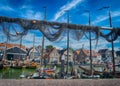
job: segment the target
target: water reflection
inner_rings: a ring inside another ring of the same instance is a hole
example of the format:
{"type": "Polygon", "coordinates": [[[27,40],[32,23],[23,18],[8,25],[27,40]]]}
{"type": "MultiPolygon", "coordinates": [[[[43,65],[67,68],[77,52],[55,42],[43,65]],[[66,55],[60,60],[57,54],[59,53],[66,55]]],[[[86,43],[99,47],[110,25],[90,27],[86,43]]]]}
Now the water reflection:
{"type": "Polygon", "coordinates": [[[28,74],[36,72],[35,71],[35,69],[20,69],[8,68],[10,69],[6,69],[0,70],[0,79],[20,79],[20,75],[24,73],[25,74],[26,74],[30,73],[28,74]]]}

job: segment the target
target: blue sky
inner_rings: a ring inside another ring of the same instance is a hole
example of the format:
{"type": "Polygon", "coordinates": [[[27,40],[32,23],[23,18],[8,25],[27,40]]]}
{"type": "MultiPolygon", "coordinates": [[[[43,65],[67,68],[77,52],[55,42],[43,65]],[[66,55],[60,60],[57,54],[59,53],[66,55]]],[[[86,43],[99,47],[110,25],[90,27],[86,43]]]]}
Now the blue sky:
{"type": "MultiPolygon", "coordinates": [[[[120,27],[120,4],[119,6],[120,0],[0,0],[0,16],[5,16],[15,18],[35,19],[39,20],[43,20],[44,18],[44,11],[43,6],[46,6],[47,8],[47,16],[46,20],[49,21],[66,22],[67,20],[67,16],[65,10],[69,10],[70,18],[70,23],[87,25],[88,23],[88,14],[83,11],[86,10],[90,10],[91,19],[91,23],[94,27],[95,26],[109,27],[108,10],[106,9],[104,9],[99,11],[96,9],[98,9],[104,6],[110,6],[111,13],[112,19],[112,23],[113,27],[120,27]]],[[[23,42],[22,43],[28,47],[30,47],[33,45],[32,43],[34,31],[36,34],[36,41],[35,45],[41,45],[42,37],[42,35],[40,31],[36,31],[32,30],[33,31],[29,31],[29,33],[23,38],[23,42]]],[[[77,49],[81,48],[84,43],[84,48],[89,49],[89,44],[88,40],[83,37],[80,41],[77,41],[73,39],[70,39],[70,47],[77,49]]],[[[97,47],[95,47],[96,40],[92,42],[93,49],[97,49],[96,50],[104,48],[110,48],[111,50],[111,43],[109,43],[105,40],[103,38],[99,38],[99,42],[97,47]]],[[[55,42],[51,42],[46,39],[45,41],[45,45],[52,45],[58,48],[66,48],[66,37],[60,41],[55,42]]],[[[0,28],[0,42],[2,42],[6,41],[6,37],[5,37],[0,28]]],[[[115,47],[116,51],[119,47],[120,45],[120,38],[113,43],[115,43],[115,47]]],[[[19,41],[17,41],[13,43],[19,43],[19,41]]]]}

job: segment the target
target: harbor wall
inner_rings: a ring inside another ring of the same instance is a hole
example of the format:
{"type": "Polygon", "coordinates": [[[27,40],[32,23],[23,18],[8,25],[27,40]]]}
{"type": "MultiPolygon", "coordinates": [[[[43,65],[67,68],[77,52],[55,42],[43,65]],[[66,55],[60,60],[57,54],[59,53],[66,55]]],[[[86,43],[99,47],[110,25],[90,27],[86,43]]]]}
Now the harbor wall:
{"type": "Polygon", "coordinates": [[[0,86],[120,86],[120,79],[73,79],[67,80],[69,79],[65,80],[67,79],[43,79],[45,80],[41,79],[1,79],[0,82],[0,86]]]}

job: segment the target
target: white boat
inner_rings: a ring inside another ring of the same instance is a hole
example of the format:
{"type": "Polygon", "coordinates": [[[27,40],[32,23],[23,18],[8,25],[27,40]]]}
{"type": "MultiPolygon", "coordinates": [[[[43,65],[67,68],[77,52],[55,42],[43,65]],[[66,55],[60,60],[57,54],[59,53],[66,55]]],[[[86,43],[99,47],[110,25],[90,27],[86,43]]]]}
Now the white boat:
{"type": "Polygon", "coordinates": [[[35,72],[37,73],[33,73],[32,78],[38,78],[39,76],[39,72],[35,72]]]}
{"type": "Polygon", "coordinates": [[[26,78],[26,74],[22,74],[21,73],[20,78],[26,78]]]}

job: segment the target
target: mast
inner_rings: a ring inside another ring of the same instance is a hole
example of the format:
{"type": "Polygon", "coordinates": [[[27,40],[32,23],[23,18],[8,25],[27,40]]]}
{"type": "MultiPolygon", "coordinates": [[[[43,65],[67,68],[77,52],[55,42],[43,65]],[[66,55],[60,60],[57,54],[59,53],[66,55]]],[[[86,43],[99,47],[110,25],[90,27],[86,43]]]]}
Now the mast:
{"type": "MultiPolygon", "coordinates": [[[[89,40],[90,46],[90,63],[91,75],[93,75],[93,71],[92,68],[93,70],[92,65],[92,46],[91,33],[91,28],[89,32],[90,42],[89,40]]],[[[91,26],[90,13],[90,11],[88,11],[89,13],[89,26],[91,26]]]]}
{"type": "MultiPolygon", "coordinates": [[[[6,60],[7,58],[7,48],[9,40],[7,35],[6,39],[7,38],[5,43],[5,47],[3,59],[6,60]]],[[[8,32],[10,32],[10,29],[8,27],[8,32]]]]}
{"type": "MultiPolygon", "coordinates": [[[[21,50],[22,44],[22,38],[21,36],[20,43],[20,48],[21,50]]],[[[20,51],[19,52],[19,60],[21,55],[22,56],[20,51]]]]}
{"type": "MultiPolygon", "coordinates": [[[[69,30],[68,28],[67,35],[67,65],[66,74],[68,74],[68,70],[69,62],[68,64],[69,52],[69,30]]],[[[67,24],[69,24],[69,11],[67,9],[67,24]]]]}
{"type": "MultiPolygon", "coordinates": [[[[112,54],[113,60],[112,58],[113,64],[113,73],[115,77],[115,70],[116,72],[115,66],[115,62],[114,49],[114,42],[113,41],[111,42],[112,48],[112,54]]],[[[110,7],[108,9],[109,14],[108,12],[109,16],[109,20],[110,28],[112,28],[112,20],[111,16],[110,7]]],[[[113,35],[111,35],[111,38],[113,38],[113,35]]]]}
{"type": "Polygon", "coordinates": [[[34,59],[34,55],[35,45],[35,34],[34,32],[33,43],[33,50],[32,55],[32,59],[34,59]]]}
{"type": "MultiPolygon", "coordinates": [[[[91,77],[93,75],[93,71],[92,68],[93,70],[92,61],[92,46],[91,33],[91,28],[89,31],[89,40],[90,50],[89,48],[90,52],[90,71],[91,77]]],[[[88,10],[86,10],[84,11],[88,13],[88,25],[91,26],[91,24],[90,11],[88,10]]]]}
{"type": "MultiPolygon", "coordinates": [[[[110,7],[109,6],[105,6],[97,10],[100,10],[107,9],[108,11],[109,23],[111,31],[112,29],[112,20],[111,16],[110,7]]],[[[115,66],[115,62],[114,49],[114,42],[112,40],[111,44],[112,48],[112,54],[113,60],[112,58],[113,66],[113,73],[115,76],[115,70],[116,72],[115,66]]],[[[113,35],[111,35],[111,38],[113,38],[113,35]]]]}
{"type": "MultiPolygon", "coordinates": [[[[42,61],[44,50],[44,42],[45,38],[43,33],[42,42],[42,46],[41,59],[41,67],[42,65],[42,61]]],[[[44,21],[46,21],[46,6],[42,7],[44,8],[44,21]]],[[[45,58],[44,57],[44,62],[45,62],[45,58]]],[[[44,27],[45,29],[45,26],[44,27]]],[[[44,63],[44,64],[45,64],[45,63],[44,63]]]]}

